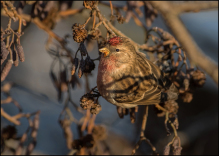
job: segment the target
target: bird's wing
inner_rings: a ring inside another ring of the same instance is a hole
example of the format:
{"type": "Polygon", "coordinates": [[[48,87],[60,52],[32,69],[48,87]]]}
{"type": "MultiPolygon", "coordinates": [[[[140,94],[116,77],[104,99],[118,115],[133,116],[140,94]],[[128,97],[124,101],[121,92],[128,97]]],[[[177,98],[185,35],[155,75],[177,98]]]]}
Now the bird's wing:
{"type": "Polygon", "coordinates": [[[126,81],[129,81],[130,84],[128,89],[124,87],[123,89],[128,91],[127,92],[122,94],[118,94],[116,95],[118,96],[114,97],[114,100],[119,103],[134,104],[140,105],[153,104],[160,103],[161,95],[161,87],[160,89],[159,85],[161,82],[160,78],[162,74],[158,67],[146,58],[146,56],[142,53],[138,52],[137,55],[137,59],[135,68],[133,71],[133,75],[135,75],[136,76],[126,78],[126,81]]]}

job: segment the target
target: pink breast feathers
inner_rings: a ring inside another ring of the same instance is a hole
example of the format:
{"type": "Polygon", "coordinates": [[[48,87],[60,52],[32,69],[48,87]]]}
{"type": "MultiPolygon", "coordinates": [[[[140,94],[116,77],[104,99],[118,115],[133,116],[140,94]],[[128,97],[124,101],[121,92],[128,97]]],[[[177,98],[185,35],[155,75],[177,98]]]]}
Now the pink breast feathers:
{"type": "Polygon", "coordinates": [[[116,68],[115,64],[116,58],[113,56],[108,57],[110,58],[106,58],[102,57],[99,64],[98,71],[98,75],[97,79],[98,81],[102,81],[103,83],[107,83],[113,80],[111,76],[110,75],[116,68]]]}

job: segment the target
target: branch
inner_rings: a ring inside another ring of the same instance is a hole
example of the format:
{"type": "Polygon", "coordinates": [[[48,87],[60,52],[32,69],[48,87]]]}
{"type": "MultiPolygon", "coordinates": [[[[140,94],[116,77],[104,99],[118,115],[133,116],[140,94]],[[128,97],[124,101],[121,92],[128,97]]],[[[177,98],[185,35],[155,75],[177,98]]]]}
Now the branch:
{"type": "Polygon", "coordinates": [[[201,10],[214,9],[218,8],[218,1],[209,1],[211,2],[207,1],[209,2],[190,2],[176,3],[172,4],[175,5],[172,7],[176,9],[175,10],[179,13],[187,12],[194,11],[192,12],[197,12],[201,10]]]}
{"type": "Polygon", "coordinates": [[[191,63],[191,64],[199,66],[201,68],[218,84],[218,66],[214,61],[204,54],[200,48],[198,47],[188,31],[185,27],[184,25],[177,15],[177,8],[173,8],[170,2],[166,2],[162,1],[162,2],[151,1],[152,6],[156,8],[160,12],[164,19],[167,25],[172,31],[176,38],[185,50],[189,59],[191,63]]]}
{"type": "Polygon", "coordinates": [[[2,116],[8,120],[9,121],[15,124],[16,125],[20,125],[20,121],[19,121],[15,118],[6,113],[3,109],[2,107],[1,109],[1,116],[2,116]]]}

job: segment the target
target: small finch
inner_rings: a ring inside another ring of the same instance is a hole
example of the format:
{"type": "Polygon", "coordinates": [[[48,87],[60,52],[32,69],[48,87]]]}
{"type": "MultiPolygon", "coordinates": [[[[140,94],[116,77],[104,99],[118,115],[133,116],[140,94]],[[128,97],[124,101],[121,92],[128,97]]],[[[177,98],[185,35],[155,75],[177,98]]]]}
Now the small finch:
{"type": "Polygon", "coordinates": [[[134,107],[138,105],[147,105],[156,104],[170,100],[176,100],[178,97],[178,90],[175,86],[156,65],[146,58],[145,54],[136,51],[134,47],[127,38],[117,36],[112,38],[111,38],[105,46],[98,50],[102,53],[98,68],[97,85],[100,94],[104,98],[109,102],[117,106],[125,108],[130,108],[134,107]]]}

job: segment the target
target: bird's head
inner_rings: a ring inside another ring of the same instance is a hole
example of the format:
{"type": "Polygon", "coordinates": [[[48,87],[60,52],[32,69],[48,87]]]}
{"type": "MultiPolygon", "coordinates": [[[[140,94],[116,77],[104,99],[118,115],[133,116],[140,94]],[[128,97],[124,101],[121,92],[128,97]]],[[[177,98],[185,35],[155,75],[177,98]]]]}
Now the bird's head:
{"type": "Polygon", "coordinates": [[[129,62],[135,60],[136,55],[136,51],[134,47],[131,43],[128,38],[123,37],[115,36],[117,37],[110,38],[106,45],[102,48],[98,50],[102,53],[102,57],[107,58],[113,57],[116,58],[116,61],[123,63],[129,62]]]}

